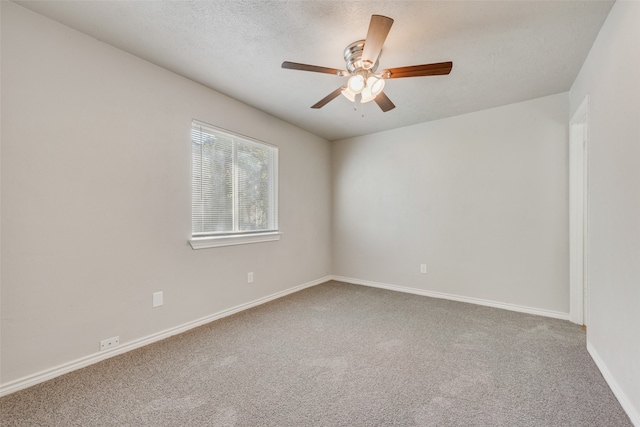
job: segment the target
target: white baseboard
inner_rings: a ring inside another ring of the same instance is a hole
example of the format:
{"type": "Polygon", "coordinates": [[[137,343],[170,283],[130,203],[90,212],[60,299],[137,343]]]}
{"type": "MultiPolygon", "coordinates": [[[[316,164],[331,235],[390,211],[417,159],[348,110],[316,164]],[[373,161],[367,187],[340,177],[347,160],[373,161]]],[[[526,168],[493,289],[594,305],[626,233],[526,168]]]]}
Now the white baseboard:
{"type": "Polygon", "coordinates": [[[619,402],[629,417],[633,425],[637,427],[640,427],[640,408],[634,408],[630,400],[622,390],[616,381],[606,365],[597,352],[591,343],[587,340],[587,349],[592,358],[599,369],[602,375],[619,402]]]}
{"type": "Polygon", "coordinates": [[[332,276],[332,280],[373,287],[414,294],[431,297],[450,300],[498,308],[513,311],[565,320],[570,320],[570,314],[566,313],[505,303],[469,297],[465,297],[452,294],[431,291],[415,288],[387,284],[369,281],[338,276],[332,276]]]}
{"type": "Polygon", "coordinates": [[[327,276],[259,299],[230,308],[166,330],[122,344],[109,350],[98,352],[15,380],[0,385],[0,397],[4,396],[46,381],[70,372],[118,355],[170,337],[216,320],[251,308],[316,285],[329,281],[331,277],[327,276]]]}

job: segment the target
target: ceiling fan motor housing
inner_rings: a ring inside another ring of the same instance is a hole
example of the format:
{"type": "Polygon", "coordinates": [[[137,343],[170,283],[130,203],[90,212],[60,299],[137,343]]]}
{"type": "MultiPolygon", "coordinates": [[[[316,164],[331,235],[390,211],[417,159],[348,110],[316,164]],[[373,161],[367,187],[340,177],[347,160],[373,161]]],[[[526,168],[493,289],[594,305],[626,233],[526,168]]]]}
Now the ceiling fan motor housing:
{"type": "Polygon", "coordinates": [[[379,64],[379,55],[375,64],[371,68],[367,70],[364,65],[362,58],[363,50],[364,50],[365,40],[361,40],[354,42],[347,46],[344,51],[344,58],[346,63],[346,67],[350,74],[353,75],[357,74],[363,71],[369,71],[373,73],[376,71],[379,64]]]}

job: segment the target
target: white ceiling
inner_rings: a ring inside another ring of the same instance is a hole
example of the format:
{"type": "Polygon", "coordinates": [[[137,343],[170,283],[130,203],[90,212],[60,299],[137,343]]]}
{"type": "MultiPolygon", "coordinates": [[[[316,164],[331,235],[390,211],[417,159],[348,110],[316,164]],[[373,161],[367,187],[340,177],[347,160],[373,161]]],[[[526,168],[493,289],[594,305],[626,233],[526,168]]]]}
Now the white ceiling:
{"type": "Polygon", "coordinates": [[[613,3],[609,1],[270,1],[247,0],[226,1],[48,1],[15,1],[23,6],[291,123],[329,140],[367,134],[526,100],[569,90],[613,3]],[[351,42],[365,38],[371,14],[382,14],[395,20],[383,49],[379,69],[453,60],[453,70],[450,75],[387,80],[385,92],[397,107],[385,114],[372,102],[364,105],[364,118],[345,97],[340,96],[318,111],[308,108],[347,81],[345,77],[283,69],[279,66],[283,60],[344,69],[343,50],[351,42]]]}

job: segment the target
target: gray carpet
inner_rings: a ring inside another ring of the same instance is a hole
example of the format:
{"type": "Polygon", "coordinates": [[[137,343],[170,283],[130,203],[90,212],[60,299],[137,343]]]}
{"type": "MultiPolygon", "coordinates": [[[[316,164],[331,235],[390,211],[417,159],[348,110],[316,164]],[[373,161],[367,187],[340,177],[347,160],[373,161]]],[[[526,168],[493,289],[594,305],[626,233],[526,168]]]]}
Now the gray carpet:
{"type": "Polygon", "coordinates": [[[569,322],[491,308],[335,282],[328,282],[209,324],[183,334],[110,359],[0,399],[0,426],[545,426],[628,426],[632,425],[585,349],[585,335],[580,327],[569,322]]]}

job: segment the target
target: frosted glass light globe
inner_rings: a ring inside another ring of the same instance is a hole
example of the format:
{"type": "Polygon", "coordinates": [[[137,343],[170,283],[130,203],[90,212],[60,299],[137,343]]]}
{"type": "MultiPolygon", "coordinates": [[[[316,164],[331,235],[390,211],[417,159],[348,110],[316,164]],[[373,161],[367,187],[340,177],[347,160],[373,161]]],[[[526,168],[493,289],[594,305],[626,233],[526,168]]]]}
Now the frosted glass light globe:
{"type": "Polygon", "coordinates": [[[355,94],[359,93],[363,90],[365,86],[365,82],[364,78],[360,75],[354,75],[349,78],[348,83],[348,88],[355,94]]]}

